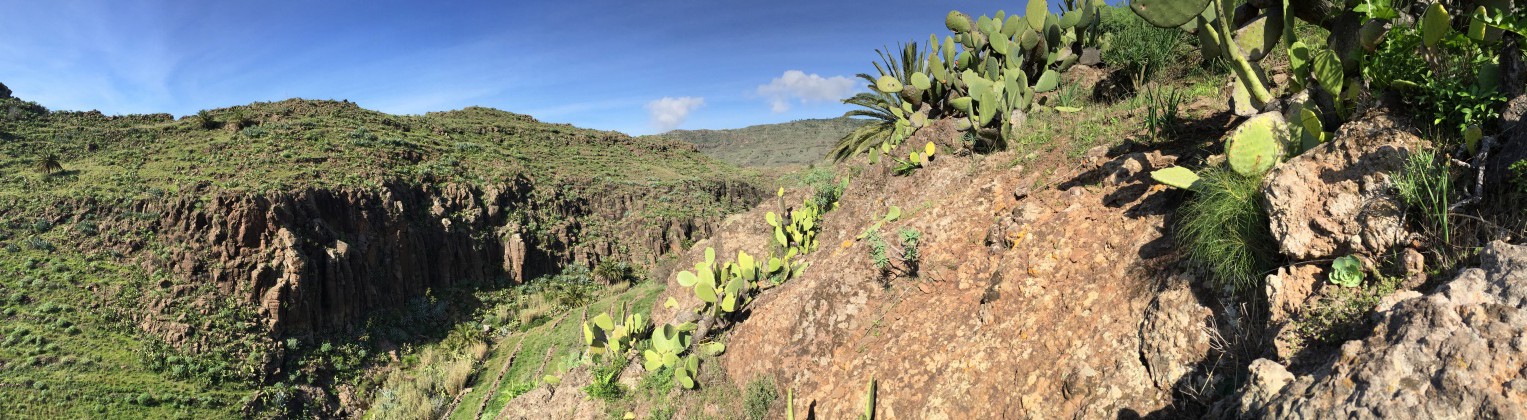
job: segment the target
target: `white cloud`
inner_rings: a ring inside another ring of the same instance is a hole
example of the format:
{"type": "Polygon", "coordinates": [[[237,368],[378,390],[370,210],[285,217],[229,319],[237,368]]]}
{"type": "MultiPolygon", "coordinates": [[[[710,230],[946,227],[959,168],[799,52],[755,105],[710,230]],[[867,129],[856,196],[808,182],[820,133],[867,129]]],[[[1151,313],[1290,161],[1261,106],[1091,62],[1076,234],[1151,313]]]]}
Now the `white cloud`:
{"type": "Polygon", "coordinates": [[[776,113],[781,113],[790,110],[790,99],[799,99],[800,103],[805,104],[811,101],[838,101],[851,95],[857,83],[853,79],[842,76],[834,76],[830,78],[824,78],[816,74],[807,74],[799,70],[786,70],[781,77],[775,78],[768,84],[759,86],[756,90],[758,94],[769,99],[772,111],[776,113]]]}
{"type": "Polygon", "coordinates": [[[650,114],[652,123],[656,128],[658,132],[665,132],[673,129],[680,125],[694,109],[704,105],[704,99],[697,97],[665,97],[650,102],[645,105],[650,114]]]}

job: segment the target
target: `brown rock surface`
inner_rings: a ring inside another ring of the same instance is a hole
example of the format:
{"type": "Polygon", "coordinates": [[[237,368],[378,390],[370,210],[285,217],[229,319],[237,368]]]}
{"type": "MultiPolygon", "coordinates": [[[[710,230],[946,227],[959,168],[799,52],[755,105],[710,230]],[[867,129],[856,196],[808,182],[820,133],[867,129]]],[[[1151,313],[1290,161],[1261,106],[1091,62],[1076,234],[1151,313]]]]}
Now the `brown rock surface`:
{"type": "Polygon", "coordinates": [[[1426,142],[1403,130],[1402,126],[1381,113],[1373,113],[1368,117],[1347,123],[1340,128],[1333,140],[1308,151],[1275,168],[1267,174],[1263,184],[1264,198],[1271,223],[1271,229],[1282,253],[1298,260],[1328,258],[1354,253],[1378,255],[1408,239],[1411,234],[1404,230],[1400,205],[1391,192],[1390,174],[1400,169],[1412,150],[1426,146],[1426,142]]]}
{"type": "MultiPolygon", "coordinates": [[[[1208,348],[1205,310],[1180,280],[1164,297],[1157,294],[1176,273],[1165,266],[1170,246],[1163,237],[1164,215],[1182,193],[1153,187],[1147,172],[1172,157],[1134,154],[1093,164],[1057,151],[1034,160],[1056,166],[1052,170],[1014,167],[1008,154],[969,158],[945,157],[907,177],[893,177],[883,164],[855,177],[838,209],[825,215],[819,249],[805,258],[812,264],[803,276],[761,293],[729,335],[727,350],[718,364],[738,386],[760,376],[773,377],[782,389],[794,389],[798,417],[809,410],[819,418],[847,418],[859,411],[865,384],[872,375],[878,382],[878,418],[985,418],[1068,417],[1101,418],[1169,411],[1173,387],[1193,373],[1208,348]],[[888,235],[905,226],[922,231],[920,276],[885,280],[871,264],[867,243],[854,239],[891,205],[903,208],[902,218],[879,229],[888,235]]],[[[719,229],[721,256],[741,247],[754,255],[764,254],[767,235],[761,214],[772,202],[719,229]]],[[[661,297],[653,319],[660,323],[678,316],[661,308],[661,297]]],[[[928,130],[907,143],[947,142],[927,137],[938,130],[928,130]]],[[[667,276],[673,296],[685,293],[667,276]]]]}
{"type": "Polygon", "coordinates": [[[1336,359],[1311,374],[1295,377],[1278,364],[1263,360],[1252,363],[1252,377],[1241,398],[1241,416],[1272,418],[1527,418],[1527,332],[1527,248],[1496,242],[1485,248],[1479,268],[1470,269],[1432,293],[1398,302],[1387,310],[1369,338],[1345,343],[1336,359]]]}

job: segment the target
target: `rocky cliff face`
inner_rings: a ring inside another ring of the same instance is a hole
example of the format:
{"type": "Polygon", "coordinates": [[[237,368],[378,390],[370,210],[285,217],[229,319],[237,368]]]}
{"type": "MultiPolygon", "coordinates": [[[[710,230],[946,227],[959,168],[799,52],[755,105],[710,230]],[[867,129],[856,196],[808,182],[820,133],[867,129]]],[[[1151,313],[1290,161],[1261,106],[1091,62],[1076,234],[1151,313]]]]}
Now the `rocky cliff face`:
{"type": "MultiPolygon", "coordinates": [[[[740,182],[696,182],[668,186],[588,185],[540,186],[521,178],[486,187],[456,184],[388,184],[380,188],[304,189],[295,191],[255,193],[191,191],[176,198],[133,202],[123,214],[137,215],[103,222],[130,230],[154,232],[151,240],[125,242],[119,251],[140,261],[147,272],[163,272],[155,286],[172,291],[143,302],[153,310],[191,289],[211,284],[219,291],[253,307],[271,337],[322,333],[358,323],[377,310],[398,307],[432,289],[453,286],[490,286],[516,284],[555,271],[568,264],[590,264],[608,258],[646,262],[709,233],[726,209],[755,204],[763,194],[755,186],[740,182]],[[674,202],[715,211],[673,212],[674,202]]],[[[140,324],[176,344],[187,329],[175,321],[156,320],[151,309],[140,324]]],[[[59,215],[60,220],[84,215],[59,215]]],[[[95,208],[97,214],[113,212],[95,208]]]]}

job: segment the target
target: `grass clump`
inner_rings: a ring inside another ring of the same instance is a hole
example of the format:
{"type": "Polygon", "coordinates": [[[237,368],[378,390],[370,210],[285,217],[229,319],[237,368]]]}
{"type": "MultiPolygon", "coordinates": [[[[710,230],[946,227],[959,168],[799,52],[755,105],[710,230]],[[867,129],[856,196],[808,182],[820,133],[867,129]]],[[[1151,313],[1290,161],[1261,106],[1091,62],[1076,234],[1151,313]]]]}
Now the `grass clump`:
{"type": "Polygon", "coordinates": [[[1270,232],[1268,219],[1260,199],[1260,178],[1243,176],[1224,168],[1211,168],[1201,173],[1201,186],[1179,211],[1177,241],[1186,252],[1190,262],[1207,270],[1212,274],[1211,281],[1218,289],[1230,288],[1241,295],[1259,289],[1262,275],[1275,265],[1276,247],[1270,232]]]}
{"type": "Polygon", "coordinates": [[[1403,168],[1395,178],[1396,194],[1409,210],[1418,217],[1424,227],[1431,237],[1440,237],[1444,244],[1451,244],[1450,208],[1453,194],[1447,161],[1441,159],[1433,152],[1418,152],[1408,157],[1403,168]]]}
{"type": "Polygon", "coordinates": [[[1173,28],[1157,28],[1125,7],[1105,7],[1100,9],[1102,31],[1108,35],[1102,49],[1103,61],[1122,70],[1139,82],[1148,81],[1158,74],[1164,69],[1177,61],[1177,50],[1184,43],[1183,31],[1173,28]]]}
{"type": "Polygon", "coordinates": [[[778,397],[774,384],[767,379],[759,378],[750,382],[745,389],[744,404],[744,412],[747,418],[751,420],[760,420],[768,418],[768,412],[769,408],[778,397]]]}

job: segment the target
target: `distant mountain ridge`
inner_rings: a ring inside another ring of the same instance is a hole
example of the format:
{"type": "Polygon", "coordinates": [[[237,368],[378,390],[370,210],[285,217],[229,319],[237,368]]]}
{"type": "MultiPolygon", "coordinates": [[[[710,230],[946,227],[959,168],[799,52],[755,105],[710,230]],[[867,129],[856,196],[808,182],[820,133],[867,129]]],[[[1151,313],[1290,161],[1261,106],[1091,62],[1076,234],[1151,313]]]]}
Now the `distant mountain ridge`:
{"type": "Polygon", "coordinates": [[[703,153],[719,160],[745,167],[769,167],[802,166],[823,160],[836,142],[850,132],[868,122],[864,120],[841,117],[826,119],[808,119],[776,124],[759,125],[730,130],[675,130],[659,135],[693,144],[703,153]]]}

